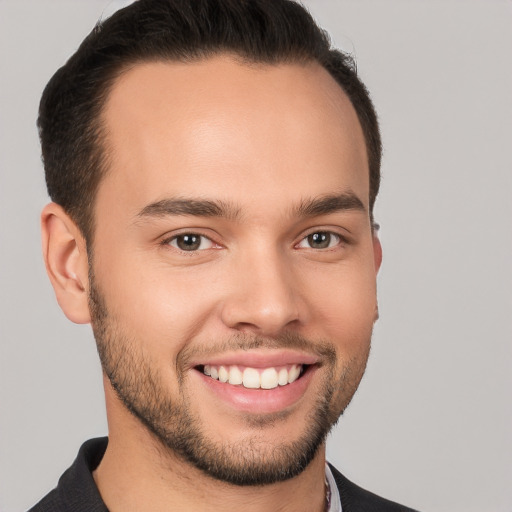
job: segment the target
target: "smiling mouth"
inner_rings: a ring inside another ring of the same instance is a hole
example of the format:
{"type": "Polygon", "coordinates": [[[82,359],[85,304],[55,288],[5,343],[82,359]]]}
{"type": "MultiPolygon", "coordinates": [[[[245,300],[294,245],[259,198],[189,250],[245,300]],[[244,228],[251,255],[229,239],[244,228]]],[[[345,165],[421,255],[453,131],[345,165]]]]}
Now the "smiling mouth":
{"type": "Polygon", "coordinates": [[[261,368],[244,367],[237,365],[213,365],[207,364],[196,367],[200,372],[219,382],[251,389],[274,389],[280,386],[286,386],[298,380],[307,370],[312,365],[300,364],[295,364],[280,366],[261,368]]]}

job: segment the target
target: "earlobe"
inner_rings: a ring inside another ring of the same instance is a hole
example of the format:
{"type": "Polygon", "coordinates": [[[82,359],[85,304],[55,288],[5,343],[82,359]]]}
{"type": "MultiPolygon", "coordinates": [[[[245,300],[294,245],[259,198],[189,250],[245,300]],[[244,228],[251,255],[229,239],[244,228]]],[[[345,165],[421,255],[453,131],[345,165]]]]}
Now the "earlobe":
{"type": "Polygon", "coordinates": [[[90,317],[88,303],[88,264],[86,243],[78,227],[61,206],[51,202],[43,210],[41,216],[42,246],[44,259],[47,272],[55,292],[58,303],[66,316],[75,323],[90,323],[90,317]]]}

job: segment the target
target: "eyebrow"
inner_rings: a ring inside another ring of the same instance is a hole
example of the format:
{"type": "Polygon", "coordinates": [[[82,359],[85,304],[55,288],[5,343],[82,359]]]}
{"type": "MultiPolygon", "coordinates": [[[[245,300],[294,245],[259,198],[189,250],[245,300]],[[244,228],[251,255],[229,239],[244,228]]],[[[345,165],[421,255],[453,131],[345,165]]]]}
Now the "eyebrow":
{"type": "MultiPolygon", "coordinates": [[[[181,216],[214,217],[225,218],[229,220],[238,220],[241,216],[241,210],[234,205],[223,201],[217,201],[201,199],[168,198],[146,205],[136,216],[140,218],[155,218],[170,216],[181,216]]],[[[302,218],[312,217],[334,213],[341,211],[367,211],[361,200],[352,192],[328,195],[315,198],[302,200],[291,212],[296,216],[302,218]]]]}
{"type": "Polygon", "coordinates": [[[221,217],[236,221],[240,214],[240,209],[232,205],[222,201],[216,201],[199,199],[167,198],[147,205],[136,215],[141,218],[173,216],[188,216],[211,217],[221,217]]]}
{"type": "Polygon", "coordinates": [[[300,217],[312,217],[334,213],[341,211],[357,211],[366,212],[366,209],[362,201],[352,192],[347,192],[343,193],[323,196],[319,198],[315,198],[304,200],[299,204],[295,211],[296,215],[300,217]]]}

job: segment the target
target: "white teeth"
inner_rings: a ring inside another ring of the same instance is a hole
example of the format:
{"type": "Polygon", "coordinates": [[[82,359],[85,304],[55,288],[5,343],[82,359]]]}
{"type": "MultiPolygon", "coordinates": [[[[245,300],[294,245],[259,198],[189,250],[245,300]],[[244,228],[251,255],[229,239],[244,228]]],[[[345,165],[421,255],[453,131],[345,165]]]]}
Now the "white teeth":
{"type": "Polygon", "coordinates": [[[229,374],[227,370],[224,366],[220,366],[218,374],[219,376],[219,381],[224,383],[228,381],[229,379],[229,374]]]}
{"type": "Polygon", "coordinates": [[[256,389],[260,388],[260,377],[259,373],[256,369],[250,368],[246,368],[243,373],[243,386],[252,389],[256,389]]]}
{"type": "Polygon", "coordinates": [[[293,383],[299,376],[301,371],[301,367],[298,365],[293,365],[288,373],[288,383],[293,383]]]}
{"type": "Polygon", "coordinates": [[[229,384],[235,385],[239,385],[243,383],[243,375],[242,373],[237,366],[232,366],[231,368],[230,366],[229,377],[229,384]]]}
{"type": "Polygon", "coordinates": [[[217,366],[206,364],[203,368],[203,373],[208,376],[223,383],[228,383],[232,385],[242,385],[246,388],[253,389],[273,389],[279,386],[284,386],[292,383],[298,379],[301,373],[303,365],[295,364],[288,366],[276,368],[272,367],[261,369],[247,367],[242,371],[237,365],[229,366],[217,366]]]}
{"type": "Polygon", "coordinates": [[[278,374],[275,368],[266,368],[261,374],[260,379],[261,383],[260,385],[262,389],[272,389],[278,387],[278,374]]]}
{"type": "Polygon", "coordinates": [[[288,384],[288,372],[286,368],[283,368],[279,371],[278,376],[278,384],[281,386],[288,384]]]}

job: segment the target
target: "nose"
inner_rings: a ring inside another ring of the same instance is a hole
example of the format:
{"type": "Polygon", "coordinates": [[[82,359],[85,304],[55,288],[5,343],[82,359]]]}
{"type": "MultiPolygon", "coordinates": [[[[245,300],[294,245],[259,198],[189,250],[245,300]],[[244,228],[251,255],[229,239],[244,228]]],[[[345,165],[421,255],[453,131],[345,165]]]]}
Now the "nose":
{"type": "Polygon", "coordinates": [[[263,251],[232,263],[230,270],[230,287],[222,306],[222,322],[231,329],[271,337],[277,335],[285,329],[301,322],[300,303],[298,291],[298,283],[289,263],[277,251],[273,256],[263,251]]]}

